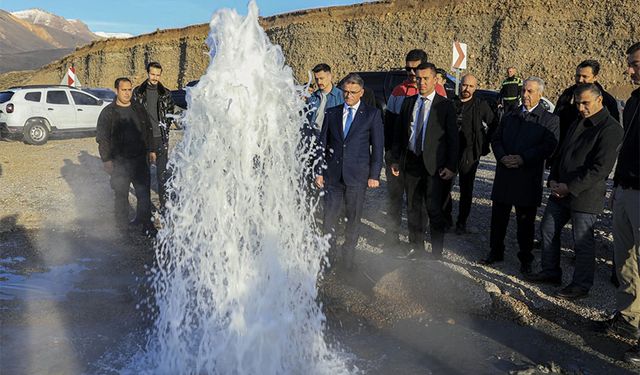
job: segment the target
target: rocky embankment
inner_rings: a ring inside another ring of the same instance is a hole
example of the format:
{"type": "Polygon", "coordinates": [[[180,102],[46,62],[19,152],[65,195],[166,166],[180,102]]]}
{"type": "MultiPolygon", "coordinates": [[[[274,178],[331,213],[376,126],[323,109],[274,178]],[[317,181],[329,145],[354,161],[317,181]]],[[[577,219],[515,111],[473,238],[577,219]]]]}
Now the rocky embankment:
{"type": "MultiPolygon", "coordinates": [[[[391,0],[341,7],[334,7],[289,13],[262,19],[262,24],[271,40],[281,46],[289,64],[300,81],[307,81],[309,69],[319,62],[326,62],[333,66],[338,78],[350,71],[389,69],[402,66],[405,53],[411,48],[425,48],[436,65],[448,68],[451,63],[452,40],[468,43],[468,69],[478,76],[483,86],[493,88],[498,86],[508,66],[515,65],[523,76],[539,75],[548,82],[548,97],[555,99],[564,87],[572,83],[575,65],[584,59],[591,58],[599,60],[602,65],[600,80],[607,89],[618,97],[625,98],[630,89],[625,76],[625,49],[640,38],[640,15],[635,2],[624,0],[597,2],[535,0],[527,2],[516,0],[497,2],[489,0],[450,0],[442,2],[427,0],[391,0]]],[[[164,80],[170,88],[180,87],[203,74],[209,59],[205,41],[209,30],[207,23],[179,29],[164,30],[125,40],[98,41],[77,50],[72,54],[37,71],[0,75],[0,88],[26,83],[58,83],[69,65],[74,64],[81,82],[88,86],[110,86],[117,76],[130,76],[138,83],[145,78],[144,65],[151,60],[161,61],[165,68],[164,80]]]]}

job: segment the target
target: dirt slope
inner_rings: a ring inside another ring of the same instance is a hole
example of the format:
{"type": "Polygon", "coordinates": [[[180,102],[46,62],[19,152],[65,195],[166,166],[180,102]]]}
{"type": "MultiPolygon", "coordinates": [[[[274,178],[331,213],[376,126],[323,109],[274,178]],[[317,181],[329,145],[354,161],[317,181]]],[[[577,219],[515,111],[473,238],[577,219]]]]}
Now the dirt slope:
{"type": "MultiPolygon", "coordinates": [[[[625,76],[624,50],[633,42],[640,40],[640,16],[635,2],[626,0],[587,3],[575,0],[560,1],[534,0],[527,2],[516,0],[497,2],[489,0],[451,0],[445,1],[392,0],[380,2],[296,12],[265,18],[262,22],[271,40],[281,46],[298,79],[306,81],[307,71],[319,62],[326,62],[333,66],[338,77],[349,71],[376,70],[402,66],[405,53],[412,48],[425,48],[436,65],[448,68],[451,63],[452,40],[458,40],[469,44],[469,70],[477,74],[484,87],[497,87],[507,67],[514,64],[524,76],[539,75],[548,82],[547,96],[555,98],[563,88],[572,83],[575,65],[584,59],[595,58],[602,63],[601,81],[606,88],[619,97],[625,97],[631,89],[625,76]]],[[[0,75],[0,88],[19,83],[57,83],[69,64],[75,63],[81,82],[89,86],[110,86],[116,77],[126,75],[138,82],[144,80],[144,63],[153,60],[161,61],[165,67],[164,81],[172,88],[181,86],[203,74],[209,59],[204,41],[208,32],[208,25],[204,24],[178,29],[165,30],[126,40],[97,41],[32,74],[8,77],[0,75]]]]}

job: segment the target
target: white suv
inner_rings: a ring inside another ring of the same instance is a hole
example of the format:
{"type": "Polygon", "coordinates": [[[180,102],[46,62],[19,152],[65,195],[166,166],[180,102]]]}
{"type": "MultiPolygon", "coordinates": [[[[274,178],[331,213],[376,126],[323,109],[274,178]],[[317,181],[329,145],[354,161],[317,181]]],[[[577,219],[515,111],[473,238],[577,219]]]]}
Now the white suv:
{"type": "Polygon", "coordinates": [[[0,93],[0,128],[5,128],[12,134],[23,134],[25,142],[35,145],[45,144],[51,132],[96,130],[98,116],[104,107],[109,104],[91,94],[69,86],[38,85],[30,86],[14,87],[0,93]]]}

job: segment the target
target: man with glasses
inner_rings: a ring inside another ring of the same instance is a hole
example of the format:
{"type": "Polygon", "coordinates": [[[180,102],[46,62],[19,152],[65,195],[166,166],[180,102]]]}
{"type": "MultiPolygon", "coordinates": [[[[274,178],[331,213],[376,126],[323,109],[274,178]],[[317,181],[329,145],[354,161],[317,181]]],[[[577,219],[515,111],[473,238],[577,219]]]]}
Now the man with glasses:
{"type": "Polygon", "coordinates": [[[405,188],[402,176],[393,176],[391,169],[391,149],[393,141],[394,131],[394,125],[397,117],[400,112],[404,99],[418,94],[418,89],[416,83],[415,69],[422,63],[426,63],[428,57],[426,52],[420,49],[413,49],[407,54],[405,60],[405,68],[407,75],[407,79],[394,88],[388,100],[385,115],[384,131],[385,145],[385,173],[387,181],[388,203],[388,214],[390,218],[390,224],[387,236],[389,243],[393,245],[399,243],[399,236],[404,192],[405,188]]]}
{"type": "Polygon", "coordinates": [[[458,151],[458,133],[456,125],[456,114],[452,102],[436,93],[436,67],[430,63],[421,63],[416,70],[416,81],[419,93],[404,100],[399,114],[396,118],[395,131],[392,147],[392,172],[395,177],[403,175],[407,189],[409,232],[410,247],[407,258],[427,257],[424,247],[425,232],[424,227],[423,207],[426,203],[431,235],[432,259],[441,259],[443,250],[445,223],[442,210],[442,199],[445,183],[455,175],[458,151]]]}
{"type": "Polygon", "coordinates": [[[336,225],[343,206],[346,213],[345,241],[342,247],[343,266],[348,270],[352,270],[354,263],[354,252],[359,235],[358,231],[362,214],[366,188],[378,188],[383,156],[383,126],[379,110],[366,104],[361,100],[364,89],[364,82],[360,76],[352,73],[343,80],[344,104],[327,109],[319,138],[320,162],[316,171],[315,183],[318,188],[325,189],[324,224],[324,232],[330,235],[330,247],[329,258],[332,265],[336,260],[336,225]]]}

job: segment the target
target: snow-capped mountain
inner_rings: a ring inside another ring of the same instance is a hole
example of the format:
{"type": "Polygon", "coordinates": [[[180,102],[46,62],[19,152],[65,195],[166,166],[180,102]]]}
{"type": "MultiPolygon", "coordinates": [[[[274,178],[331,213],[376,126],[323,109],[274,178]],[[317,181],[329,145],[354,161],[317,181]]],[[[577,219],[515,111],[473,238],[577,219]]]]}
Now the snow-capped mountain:
{"type": "Polygon", "coordinates": [[[86,24],[79,20],[71,19],[68,20],[63,17],[50,13],[40,9],[30,9],[26,10],[13,12],[11,14],[15,17],[35,25],[72,35],[78,40],[79,44],[97,39],[96,35],[90,31],[86,24]]]}
{"type": "Polygon", "coordinates": [[[39,9],[33,9],[11,13],[0,9],[0,73],[7,71],[36,69],[71,52],[76,48],[101,38],[90,31],[86,24],[78,20],[68,20],[64,18],[39,9]]]}
{"type": "Polygon", "coordinates": [[[102,32],[95,32],[95,34],[103,38],[111,38],[122,39],[129,38],[133,37],[133,35],[128,33],[120,33],[102,32]]]}

